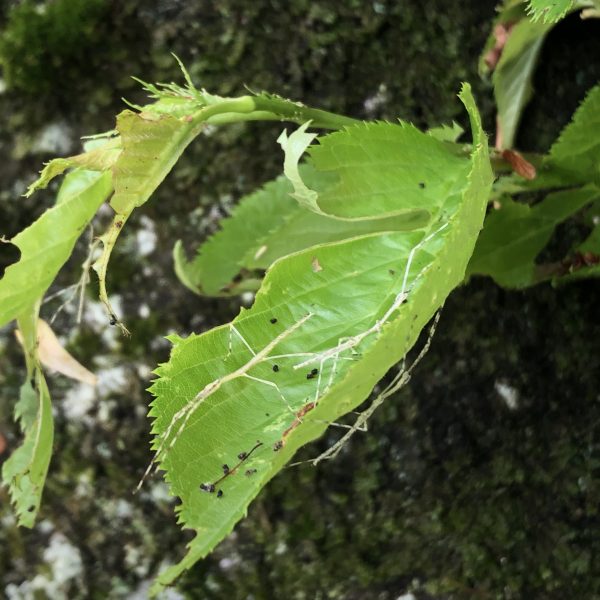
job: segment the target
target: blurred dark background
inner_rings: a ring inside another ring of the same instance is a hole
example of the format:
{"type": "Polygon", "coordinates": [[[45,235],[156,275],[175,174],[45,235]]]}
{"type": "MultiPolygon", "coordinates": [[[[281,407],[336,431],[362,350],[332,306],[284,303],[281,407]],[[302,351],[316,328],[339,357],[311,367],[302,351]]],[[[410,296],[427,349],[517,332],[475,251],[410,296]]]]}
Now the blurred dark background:
{"type": "MultiPolygon", "coordinates": [[[[474,280],[451,295],[432,346],[409,386],[378,411],[367,434],[357,434],[336,461],[282,471],[250,508],[248,517],[212,555],[189,572],[166,597],[264,599],[395,599],[412,591],[416,598],[600,598],[600,481],[600,431],[598,282],[588,281],[557,289],[545,285],[525,292],[505,292],[486,280],[474,280]]],[[[495,128],[490,84],[479,79],[476,64],[494,16],[495,0],[267,1],[26,0],[0,3],[0,233],[10,238],[52,204],[55,186],[28,199],[20,197],[45,160],[79,151],[79,136],[112,129],[123,98],[142,103],[144,96],[131,74],[148,81],[182,81],[172,51],[184,61],[197,85],[226,96],[263,89],[356,118],[403,118],[423,127],[466,118],[456,96],[461,81],[471,81],[489,133],[495,128]]],[[[5,489],[0,492],[0,598],[145,598],[149,581],[161,566],[179,560],[189,535],[178,529],[166,487],[157,477],[137,496],[130,495],[150,458],[146,389],[154,366],[168,358],[167,332],[200,332],[234,317],[239,301],[196,298],[175,280],[170,254],[174,240],[181,238],[191,253],[240,196],[281,172],[281,157],[276,141],[281,124],[230,125],[196,141],[148,204],[134,214],[113,256],[109,284],[133,337],[124,340],[108,325],[91,283],[82,325],[76,326],[74,302],[59,314],[53,325],[70,351],[101,378],[96,392],[56,376],[50,376],[56,419],[55,447],[38,525],[31,531],[16,528],[5,489]]],[[[524,150],[546,151],[587,91],[600,79],[600,21],[583,22],[575,15],[556,27],[545,45],[535,79],[536,96],[525,113],[517,145],[524,150]]],[[[10,326],[0,330],[0,435],[5,444],[0,461],[20,442],[11,414],[25,368],[10,326]]],[[[59,291],[77,281],[88,243],[85,235],[51,291],[59,291]]],[[[311,458],[337,439],[334,431],[298,457],[311,458]]],[[[43,306],[42,317],[50,319],[68,292],[43,306]]],[[[16,257],[0,243],[0,271],[16,257]]],[[[99,232],[107,212],[94,223],[99,232]]]]}

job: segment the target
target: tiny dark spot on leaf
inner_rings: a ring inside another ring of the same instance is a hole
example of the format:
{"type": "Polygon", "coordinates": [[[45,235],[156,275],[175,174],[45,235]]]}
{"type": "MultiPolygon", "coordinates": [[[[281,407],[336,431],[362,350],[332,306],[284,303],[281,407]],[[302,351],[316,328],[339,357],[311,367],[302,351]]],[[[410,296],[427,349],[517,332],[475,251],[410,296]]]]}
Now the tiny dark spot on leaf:
{"type": "Polygon", "coordinates": [[[278,319],[276,318],[271,318],[270,321],[271,324],[276,324],[278,321],[278,319]]]}
{"type": "Polygon", "coordinates": [[[307,375],[307,379],[312,379],[318,374],[318,370],[317,368],[313,368],[307,375]]]}

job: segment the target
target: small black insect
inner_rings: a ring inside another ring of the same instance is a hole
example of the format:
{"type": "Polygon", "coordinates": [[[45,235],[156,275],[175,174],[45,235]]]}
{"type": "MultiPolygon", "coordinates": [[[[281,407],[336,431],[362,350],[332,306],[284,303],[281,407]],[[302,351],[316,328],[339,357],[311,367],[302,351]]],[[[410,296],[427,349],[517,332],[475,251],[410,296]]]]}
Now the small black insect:
{"type": "Polygon", "coordinates": [[[116,316],[111,314],[110,317],[109,322],[111,326],[112,326],[116,325],[117,321],[117,320],[116,316]]]}
{"type": "Polygon", "coordinates": [[[257,471],[257,469],[253,469],[255,468],[251,469],[247,469],[245,472],[246,477],[247,476],[251,476],[255,474],[257,471]]]}
{"type": "Polygon", "coordinates": [[[274,372],[278,372],[279,371],[279,367],[276,363],[275,365],[273,365],[272,369],[274,372]]]}
{"type": "Polygon", "coordinates": [[[220,490],[218,490],[216,496],[217,498],[221,498],[223,496],[223,492],[220,488],[220,490]]]}
{"type": "Polygon", "coordinates": [[[209,493],[214,493],[215,489],[215,488],[214,484],[210,483],[203,483],[201,484],[200,485],[200,489],[209,493]]]}
{"type": "Polygon", "coordinates": [[[317,368],[313,368],[310,373],[309,372],[306,376],[307,379],[312,379],[318,374],[318,370],[317,368]]]}
{"type": "Polygon", "coordinates": [[[273,317],[273,318],[270,319],[270,323],[272,324],[276,324],[278,321],[278,319],[273,317]]]}
{"type": "Polygon", "coordinates": [[[423,189],[427,186],[426,185],[424,182],[420,182],[419,185],[420,188],[423,189]]]}
{"type": "Polygon", "coordinates": [[[230,469],[228,465],[227,464],[223,464],[222,467],[223,472],[226,476],[230,471],[230,469]]]}
{"type": "Polygon", "coordinates": [[[238,454],[238,458],[239,460],[243,460],[247,458],[247,454],[246,452],[242,452],[238,454]]]}
{"type": "Polygon", "coordinates": [[[283,448],[283,444],[284,445],[282,440],[279,440],[274,444],[273,449],[274,451],[278,451],[283,448]]]}

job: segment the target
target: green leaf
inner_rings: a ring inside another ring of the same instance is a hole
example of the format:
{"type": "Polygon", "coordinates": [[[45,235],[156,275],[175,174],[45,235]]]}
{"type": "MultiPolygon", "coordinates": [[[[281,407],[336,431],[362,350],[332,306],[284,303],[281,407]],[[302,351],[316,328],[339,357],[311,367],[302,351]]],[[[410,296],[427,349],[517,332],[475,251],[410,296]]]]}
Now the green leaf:
{"type": "Polygon", "coordinates": [[[20,386],[19,399],[15,405],[14,410],[15,419],[20,423],[21,429],[23,432],[31,428],[35,421],[38,410],[38,396],[30,380],[29,379],[20,386]]]}
{"type": "MultiPolygon", "coordinates": [[[[257,191],[243,198],[233,211],[231,216],[221,221],[221,230],[200,247],[198,255],[192,261],[187,261],[181,244],[177,243],[174,249],[175,271],[182,282],[194,292],[212,296],[227,295],[257,288],[260,284],[260,272],[268,267],[279,258],[315,245],[345,239],[367,233],[386,230],[416,229],[425,225],[429,214],[425,211],[415,211],[399,218],[351,221],[333,219],[306,209],[291,198],[292,186],[287,178],[280,176],[257,191]]],[[[301,165],[299,171],[303,181],[318,189],[329,180],[307,165],[301,165]]]]}
{"type": "Polygon", "coordinates": [[[574,115],[572,120],[564,129],[537,170],[537,176],[530,181],[516,175],[502,177],[495,186],[498,192],[515,193],[560,188],[591,183],[600,184],[600,84],[590,90],[574,115]]]}
{"type": "Polygon", "coordinates": [[[293,197],[303,206],[318,213],[344,220],[361,220],[406,215],[412,220],[414,211],[436,211],[440,205],[440,199],[452,194],[465,178],[465,160],[449,152],[446,144],[424,134],[410,124],[361,123],[318,139],[320,144],[310,147],[308,164],[312,166],[323,176],[329,176],[329,185],[319,190],[310,189],[302,180],[297,164],[301,154],[313,138],[305,133],[306,124],[289,136],[284,132],[279,140],[285,152],[284,172],[294,187],[293,197]],[[452,173],[452,177],[446,180],[438,175],[442,172],[452,173]]]}
{"type": "Polygon", "coordinates": [[[27,382],[21,387],[21,397],[15,408],[15,412],[25,432],[25,438],[23,444],[13,452],[3,465],[2,472],[3,483],[7,485],[17,514],[19,525],[32,528],[38,511],[45,480],[51,456],[53,439],[53,421],[50,397],[46,382],[37,359],[37,333],[38,305],[28,309],[19,316],[18,323],[23,336],[28,375],[27,382]],[[37,396],[37,411],[32,419],[32,402],[37,396]],[[35,383],[35,392],[30,382],[35,383]]]}
{"type": "Polygon", "coordinates": [[[451,125],[443,124],[440,126],[431,128],[426,132],[436,139],[442,142],[456,142],[464,132],[464,130],[460,125],[453,121],[451,125]]]}
{"type": "Polygon", "coordinates": [[[591,89],[575,113],[571,122],[565,128],[551,149],[547,162],[550,168],[558,170],[565,181],[600,183],[600,84],[591,89]]]}
{"type": "Polygon", "coordinates": [[[588,204],[600,196],[600,191],[594,185],[579,189],[551,193],[541,202],[533,207],[513,201],[509,196],[502,199],[500,208],[492,212],[487,218],[468,267],[467,275],[490,275],[499,285],[509,288],[523,288],[541,282],[545,277],[536,270],[535,259],[547,244],[556,226],[588,204]]]}
{"type": "MultiPolygon", "coordinates": [[[[280,259],[272,265],[251,309],[240,313],[233,323],[187,339],[171,338],[173,345],[170,361],[156,370],[159,377],[152,386],[153,446],[174,494],[180,497],[179,522],[197,532],[184,559],[160,575],[153,589],[154,594],[205,555],[231,530],[263,486],[289,461],[299,447],[320,436],[331,421],[359,406],[385,372],[407,352],[428,320],[462,279],[482,223],[492,179],[486,141],[469,87],[464,86],[461,96],[471,118],[475,148],[471,160],[446,157],[426,179],[441,196],[426,196],[421,205],[436,213],[434,220],[423,230],[407,232],[382,232],[318,246],[280,259]],[[200,490],[200,484],[215,483],[223,496],[200,490]],[[322,268],[316,272],[312,267],[315,257],[322,268]],[[452,182],[446,186],[434,184],[438,179],[452,182]],[[230,467],[222,482],[224,463],[230,467]],[[248,459],[237,458],[254,449],[248,459]]],[[[418,141],[413,150],[408,147],[398,167],[409,179],[400,189],[409,188],[415,181],[406,164],[429,164],[428,154],[420,154],[435,140],[423,133],[421,141],[411,128],[409,135],[418,141]]],[[[340,161],[347,165],[354,152],[358,132],[349,130],[322,138],[323,148],[338,148],[340,161]]],[[[391,129],[382,137],[382,128],[372,127],[358,133],[374,153],[380,142],[379,156],[384,156],[391,129]]],[[[384,176],[391,188],[402,184],[391,161],[384,176]]],[[[331,153],[313,153],[313,165],[318,169],[329,165],[331,153]]]]}
{"type": "Polygon", "coordinates": [[[135,208],[144,204],[170,171],[188,145],[200,132],[203,124],[192,119],[176,118],[167,114],[159,115],[151,113],[137,113],[127,110],[117,116],[117,128],[121,137],[123,150],[113,168],[115,193],[110,203],[118,214],[128,214],[135,208]]]}
{"type": "MultiPolygon", "coordinates": [[[[577,280],[593,277],[600,277],[600,226],[596,225],[592,230],[588,237],[578,246],[573,250],[572,257],[568,257],[560,267],[566,267],[567,273],[557,275],[553,279],[553,284],[558,285],[577,280]]],[[[600,191],[598,195],[600,198],[600,191]]]]}
{"type": "Polygon", "coordinates": [[[533,22],[527,19],[521,19],[513,28],[504,47],[499,61],[493,74],[494,93],[498,112],[498,134],[502,148],[513,148],[520,119],[524,108],[530,100],[533,90],[531,82],[534,70],[544,41],[546,36],[553,26],[551,23],[533,22]]]}
{"type": "Polygon", "coordinates": [[[96,212],[112,190],[110,172],[102,173],[84,170],[76,170],[66,176],[56,204],[44,212],[34,223],[14,237],[11,241],[22,252],[19,261],[9,266],[0,280],[0,327],[14,319],[43,296],[62,266],[70,256],[76,241],[96,212]]]}
{"type": "Polygon", "coordinates": [[[497,146],[502,149],[513,148],[521,116],[533,93],[532,82],[533,74],[543,44],[547,35],[558,21],[568,14],[592,4],[584,0],[574,2],[570,0],[530,0],[527,10],[533,18],[527,18],[523,10],[524,6],[520,0],[506,0],[495,23],[480,60],[480,72],[485,75],[493,66],[486,63],[491,53],[500,52],[500,58],[493,73],[494,94],[498,110],[497,123],[497,146]],[[507,37],[504,46],[496,40],[497,28],[504,28],[504,33],[507,37]]]}
{"type": "Polygon", "coordinates": [[[561,20],[569,11],[573,6],[573,0],[529,0],[527,10],[533,22],[541,21],[544,23],[555,23],[561,20]]]}

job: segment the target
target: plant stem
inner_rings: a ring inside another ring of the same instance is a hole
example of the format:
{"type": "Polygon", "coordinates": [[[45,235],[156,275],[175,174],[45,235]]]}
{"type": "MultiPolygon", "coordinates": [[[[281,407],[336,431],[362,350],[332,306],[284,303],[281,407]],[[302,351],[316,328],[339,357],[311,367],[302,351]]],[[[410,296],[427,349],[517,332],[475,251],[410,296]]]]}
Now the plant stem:
{"type": "Polygon", "coordinates": [[[362,123],[362,121],[352,118],[322,110],[310,108],[300,103],[296,103],[286,100],[273,97],[257,96],[253,99],[258,110],[267,111],[276,114],[285,119],[301,123],[309,121],[313,121],[313,126],[323,127],[329,129],[338,129],[362,123]]]}
{"type": "Polygon", "coordinates": [[[207,122],[213,124],[222,124],[245,121],[263,120],[268,121],[276,120],[285,121],[291,121],[301,124],[311,121],[313,127],[329,129],[339,129],[361,123],[362,121],[322,110],[310,108],[298,103],[283,99],[261,96],[242,96],[238,98],[222,99],[201,109],[193,115],[194,122],[207,122]]]}

